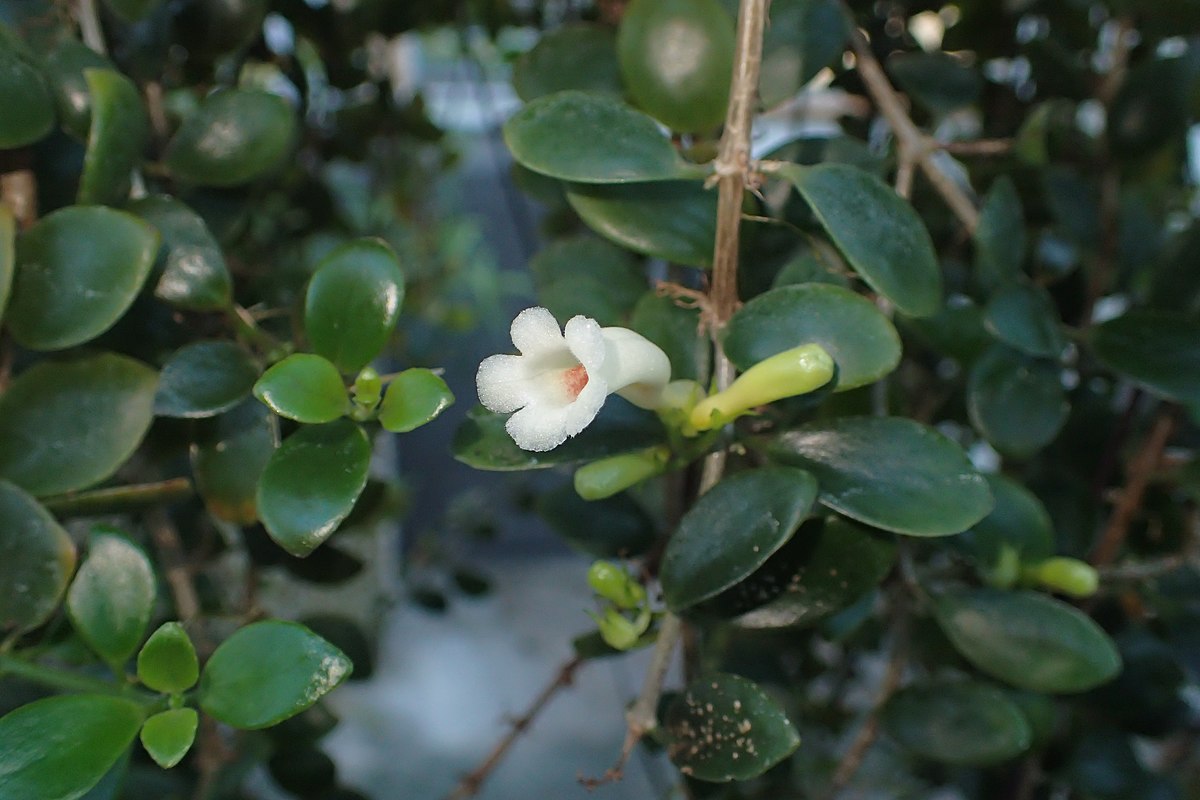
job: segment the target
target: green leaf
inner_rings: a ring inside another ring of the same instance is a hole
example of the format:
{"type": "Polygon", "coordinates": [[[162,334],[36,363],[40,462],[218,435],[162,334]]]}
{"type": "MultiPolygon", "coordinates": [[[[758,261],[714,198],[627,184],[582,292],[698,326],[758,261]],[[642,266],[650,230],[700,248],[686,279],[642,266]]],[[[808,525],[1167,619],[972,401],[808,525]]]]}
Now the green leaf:
{"type": "Polygon", "coordinates": [[[179,622],[167,622],[158,628],[149,638],[139,652],[137,660],[137,674],[142,683],[153,690],[165,693],[177,693],[186,691],[196,684],[199,676],[199,669],[196,651],[185,629],[179,622]]]}
{"type": "Polygon", "coordinates": [[[66,361],[40,362],[22,373],[0,397],[0,475],[37,496],[61,493],[89,487],[108,477],[134,453],[152,423],[157,374],[146,365],[121,355],[106,353],[66,361]]]}
{"type": "Polygon", "coordinates": [[[907,749],[922,757],[949,764],[983,766],[999,763],[1015,757],[1029,748],[1032,741],[1031,729],[1020,709],[999,688],[976,681],[941,681],[905,688],[892,697],[883,710],[881,720],[884,731],[907,749]]]}
{"type": "Polygon", "coordinates": [[[0,150],[14,149],[34,143],[51,132],[55,122],[55,110],[52,96],[44,78],[26,49],[13,32],[0,22],[0,107],[5,111],[0,117],[0,150]]]}
{"type": "Polygon", "coordinates": [[[676,380],[687,379],[699,381],[705,380],[709,372],[710,347],[708,338],[701,333],[700,309],[682,307],[671,298],[659,295],[654,290],[644,293],[634,308],[630,323],[631,328],[661,348],[667,354],[672,366],[671,377],[676,380]]]}
{"type": "Polygon", "coordinates": [[[230,409],[250,394],[258,377],[258,367],[251,355],[240,346],[228,341],[204,341],[186,346],[173,353],[163,367],[155,400],[155,413],[159,416],[187,418],[201,418],[214,416],[230,409]]]}
{"type": "Polygon", "coordinates": [[[668,743],[668,755],[684,775],[712,783],[751,779],[761,774],[790,755],[800,744],[799,734],[778,703],[755,683],[735,675],[717,673],[693,681],[669,706],[663,719],[668,743]]]}
{"type": "Polygon", "coordinates": [[[297,138],[297,116],[287,101],[277,95],[255,89],[224,89],[206,97],[197,110],[187,117],[168,145],[165,158],[168,169],[177,179],[202,186],[232,186],[247,183],[275,171],[287,160],[297,138]]]}
{"type": "Polygon", "coordinates": [[[1010,177],[1002,175],[992,185],[983,202],[977,227],[973,235],[975,247],[975,267],[978,281],[987,289],[993,290],[1013,281],[1020,275],[1027,246],[1027,237],[1020,197],[1010,177]]]}
{"type": "Polygon", "coordinates": [[[452,450],[457,460],[477,469],[493,471],[509,471],[547,468],[555,465],[594,460],[608,456],[644,450],[664,442],[667,434],[656,415],[637,408],[626,402],[610,397],[596,419],[582,433],[549,452],[532,452],[519,449],[503,427],[507,417],[478,407],[470,411],[453,438],[452,450]]]}
{"type": "Polygon", "coordinates": [[[98,783],[132,743],[142,723],[142,708],[129,699],[108,696],[76,694],[50,697],[21,707],[0,719],[0,797],[25,800],[52,798],[56,800],[76,800],[98,783]]]}
{"type": "Polygon", "coordinates": [[[974,469],[959,446],[931,428],[908,419],[894,418],[847,417],[824,423],[813,424],[778,437],[769,449],[775,458],[811,471],[818,479],[821,503],[841,513],[877,528],[914,536],[941,536],[959,533],[974,525],[990,511],[993,503],[985,480],[974,469]]]}
{"type": "Polygon", "coordinates": [[[660,575],[665,601],[670,609],[677,612],[717,595],[753,573],[790,539],[810,510],[816,498],[817,484],[812,475],[802,470],[783,467],[765,467],[744,472],[725,478],[704,494],[684,516],[668,544],[663,556],[660,575]]]}
{"type": "Polygon", "coordinates": [[[18,240],[16,274],[7,317],[8,328],[16,342],[32,350],[59,350],[87,342],[110,328],[129,308],[152,269],[159,245],[159,236],[152,226],[125,212],[102,207],[71,206],[52,213],[40,220],[18,240]]]}
{"type": "Polygon", "coordinates": [[[773,355],[807,343],[817,343],[832,357],[838,368],[836,391],[844,391],[871,383],[890,373],[899,363],[901,352],[899,336],[891,322],[867,299],[848,290],[833,285],[809,283],[773,289],[754,298],[735,314],[726,327],[723,342],[726,355],[743,371],[773,355]]]}
{"type": "Polygon", "coordinates": [[[338,369],[328,360],[318,355],[300,353],[292,355],[269,368],[253,386],[254,395],[279,415],[302,423],[315,424],[330,422],[343,416],[350,409],[350,398],[338,369]]]}
{"type": "Polygon", "coordinates": [[[1014,283],[996,292],[988,303],[985,314],[985,326],[1001,341],[1029,356],[1059,359],[1069,343],[1062,330],[1057,310],[1048,291],[1042,287],[1029,284],[1014,283]]]}
{"type": "Polygon", "coordinates": [[[0,479],[0,632],[32,630],[44,623],[56,610],[75,568],[76,558],[75,546],[66,532],[40,504],[18,487],[0,479]]]}
{"type": "Polygon", "coordinates": [[[557,179],[583,183],[623,183],[703,178],[708,170],[684,161],[653,119],[629,107],[618,99],[603,94],[574,91],[563,91],[534,100],[511,117],[503,127],[504,139],[517,162],[534,171],[557,179]]]}
{"type": "Polygon", "coordinates": [[[237,631],[219,646],[204,667],[199,690],[199,702],[202,710],[219,721],[239,729],[257,729],[272,726],[305,710],[349,676],[353,666],[343,653],[301,625],[277,621],[265,621],[252,624],[237,631]]]}
{"type": "Polygon", "coordinates": [[[59,119],[64,129],[79,139],[87,139],[91,125],[92,97],[84,74],[85,70],[94,69],[111,70],[116,69],[111,61],[75,39],[65,38],[44,58],[43,65],[56,103],[59,119]]]}
{"type": "Polygon", "coordinates": [[[987,475],[987,480],[995,502],[992,512],[970,530],[955,540],[955,544],[963,548],[987,568],[993,568],[999,561],[1004,548],[1012,548],[1023,562],[1034,563],[1054,556],[1055,545],[1053,523],[1044,505],[1035,495],[1021,484],[1003,475],[987,475]]]}
{"type": "Polygon", "coordinates": [[[887,61],[887,70],[899,86],[917,102],[936,115],[944,115],[974,103],[979,99],[983,82],[981,76],[961,60],[947,53],[939,52],[904,52],[893,55],[887,61]]]}
{"type": "Polygon", "coordinates": [[[116,15],[127,22],[135,22],[142,19],[151,13],[159,4],[162,0],[105,0],[106,4],[113,10],[116,15]]]}
{"type": "Polygon", "coordinates": [[[191,748],[196,736],[199,720],[197,712],[190,708],[179,708],[160,712],[147,719],[142,728],[140,736],[143,746],[157,764],[164,769],[168,769],[178,764],[191,748]]]}
{"type": "Polygon", "coordinates": [[[1091,331],[1090,342],[1096,356],[1106,366],[1158,396],[1194,406],[1200,404],[1200,341],[1200,320],[1177,313],[1146,310],[1133,310],[1118,318],[1098,326],[1091,331]]]}
{"type": "Polygon", "coordinates": [[[623,92],[617,61],[615,36],[609,28],[592,24],[572,24],[544,34],[533,48],[518,58],[513,67],[512,85],[520,99],[527,102],[562,90],[602,91],[619,97],[623,92]]]}
{"type": "Polygon", "coordinates": [[[379,412],[379,421],[388,432],[399,433],[411,431],[433,420],[454,402],[454,396],[442,378],[428,369],[413,368],[401,372],[389,385],[379,412]]]}
{"type": "Polygon", "coordinates": [[[200,423],[191,452],[191,463],[197,489],[210,513],[219,519],[241,525],[249,525],[258,521],[256,493],[261,474],[278,446],[279,437],[276,416],[256,400],[248,400],[223,415],[200,423]]]}
{"type": "Polygon", "coordinates": [[[591,236],[580,236],[553,242],[534,256],[528,265],[533,274],[539,302],[558,319],[566,320],[578,315],[591,317],[604,326],[622,325],[629,311],[646,290],[647,281],[640,265],[629,252],[591,236]]]}
{"type": "Polygon", "coordinates": [[[536,511],[552,529],[576,549],[598,558],[635,557],[648,551],[656,543],[657,533],[654,522],[644,509],[626,493],[595,501],[584,500],[577,493],[569,483],[537,496],[536,511]]]}
{"type": "Polygon", "coordinates": [[[1076,608],[1046,596],[1030,592],[1005,592],[988,588],[942,595],[934,604],[937,621],[957,650],[980,671],[1018,687],[1049,693],[1082,692],[1107,682],[1120,672],[1121,660],[1114,643],[1095,622],[1076,608]]]}
{"type": "Polygon", "coordinates": [[[77,200],[81,204],[119,205],[129,197],[132,171],[139,163],[149,135],[149,123],[137,89],[133,82],[116,70],[87,68],[84,74],[90,96],[90,129],[77,200]]]}
{"type": "Polygon", "coordinates": [[[772,0],[769,10],[769,23],[765,33],[760,80],[760,94],[763,105],[769,108],[797,94],[808,81],[842,54],[846,41],[846,24],[837,0],[772,0]]]}
{"type": "Polygon", "coordinates": [[[833,242],[851,265],[870,287],[891,300],[901,312],[917,317],[935,314],[942,305],[942,276],[930,236],[913,208],[876,177],[858,168],[841,164],[823,164],[812,167],[789,165],[779,171],[780,175],[793,183],[833,242]]]}
{"type": "Polygon", "coordinates": [[[142,640],[156,601],[156,580],[152,566],[145,553],[122,534],[112,529],[95,528],[89,538],[88,553],[73,581],[67,595],[66,608],[76,632],[92,649],[109,663],[115,665],[123,664],[137,649],[142,640]]]}
{"type": "Polygon", "coordinates": [[[973,424],[998,451],[1017,457],[1029,457],[1056,438],[1068,416],[1069,406],[1062,383],[1061,370],[1056,364],[1029,358],[998,344],[992,347],[975,363],[970,371],[967,390],[968,413],[973,424]]]}
{"type": "Polygon", "coordinates": [[[219,245],[200,216],[182,202],[167,196],[151,196],[134,201],[127,209],[156,227],[162,236],[162,247],[156,265],[160,272],[154,291],[156,297],[176,307],[193,311],[214,311],[228,308],[232,299],[232,280],[219,245]]]}
{"type": "Polygon", "coordinates": [[[307,290],[304,321],[305,329],[314,351],[333,362],[343,373],[356,373],[378,355],[387,342],[398,320],[404,293],[404,277],[395,253],[383,240],[361,239],[339,246],[320,262],[307,290]]]}
{"type": "Polygon", "coordinates": [[[637,253],[681,264],[706,268],[711,265],[715,242],[717,193],[696,182],[663,181],[637,186],[570,184],[566,195],[571,207],[592,230],[613,242],[637,253]]]}
{"type": "Polygon", "coordinates": [[[261,476],[257,496],[258,514],[271,537],[293,556],[303,557],[312,552],[333,533],[337,526],[350,512],[366,484],[371,448],[365,432],[357,425],[344,419],[324,425],[305,427],[288,437],[271,457],[261,476]]]}
{"type": "Polygon", "coordinates": [[[0,324],[4,319],[5,310],[8,303],[15,271],[15,257],[16,223],[12,212],[7,205],[0,204],[0,324]]]}
{"type": "Polygon", "coordinates": [[[984,326],[982,310],[962,294],[951,297],[943,309],[933,316],[921,318],[900,318],[907,333],[911,329],[935,351],[957,361],[964,366],[973,362],[995,342],[984,326]]]}

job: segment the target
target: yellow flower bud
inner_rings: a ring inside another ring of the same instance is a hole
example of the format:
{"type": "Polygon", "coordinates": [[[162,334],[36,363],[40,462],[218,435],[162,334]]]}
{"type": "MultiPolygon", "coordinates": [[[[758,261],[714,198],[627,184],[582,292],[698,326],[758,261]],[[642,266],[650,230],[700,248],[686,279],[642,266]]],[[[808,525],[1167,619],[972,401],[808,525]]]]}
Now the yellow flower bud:
{"type": "Polygon", "coordinates": [[[833,378],[835,367],[833,360],[820,345],[808,344],[777,354],[753,366],[735,380],[729,388],[703,400],[692,410],[690,422],[698,430],[707,430],[724,425],[753,408],[785,398],[809,393],[825,385],[833,378]]]}
{"type": "Polygon", "coordinates": [[[574,484],[577,494],[585,500],[600,500],[614,495],[623,490],[662,473],[665,469],[669,459],[669,450],[665,447],[656,447],[643,452],[614,456],[593,462],[578,469],[574,477],[574,484]]]}
{"type": "Polygon", "coordinates": [[[1048,588],[1076,598],[1089,597],[1097,591],[1099,583],[1099,575],[1091,565],[1077,559],[1065,557],[1053,557],[1037,564],[1026,566],[1023,571],[1023,576],[1027,581],[1038,583],[1048,588]]]}

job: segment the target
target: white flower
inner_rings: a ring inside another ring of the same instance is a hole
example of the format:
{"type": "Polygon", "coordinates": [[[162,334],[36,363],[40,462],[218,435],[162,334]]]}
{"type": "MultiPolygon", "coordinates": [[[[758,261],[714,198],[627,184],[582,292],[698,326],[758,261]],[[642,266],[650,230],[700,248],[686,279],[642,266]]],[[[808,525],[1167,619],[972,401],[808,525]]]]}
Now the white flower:
{"type": "Polygon", "coordinates": [[[594,319],[577,315],[565,325],[565,336],[550,311],[537,306],[520,312],[511,325],[512,341],[521,355],[494,355],[483,360],[477,374],[477,388],[481,404],[495,413],[515,412],[505,427],[518,446],[527,451],[548,451],[579,433],[593,421],[610,393],[617,393],[643,408],[655,408],[670,377],[670,364],[665,352],[639,334],[621,327],[602,328],[594,319]]]}

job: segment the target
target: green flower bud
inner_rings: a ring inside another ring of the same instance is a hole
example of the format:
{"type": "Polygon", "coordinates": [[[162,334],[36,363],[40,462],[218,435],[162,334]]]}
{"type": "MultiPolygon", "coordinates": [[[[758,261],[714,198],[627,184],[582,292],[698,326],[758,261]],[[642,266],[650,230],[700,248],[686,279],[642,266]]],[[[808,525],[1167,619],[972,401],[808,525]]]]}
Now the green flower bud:
{"type": "Polygon", "coordinates": [[[990,573],[986,576],[989,584],[998,588],[1011,588],[1017,581],[1020,575],[1021,567],[1018,550],[1008,544],[1002,544],[995,564],[990,573]]]}
{"type": "Polygon", "coordinates": [[[664,447],[657,447],[638,453],[619,455],[595,461],[578,469],[574,477],[574,486],[579,496],[586,500],[598,500],[606,498],[663,472],[669,460],[669,450],[664,447]]]}
{"type": "Polygon", "coordinates": [[[383,384],[380,375],[373,367],[367,366],[360,371],[352,387],[355,404],[363,408],[374,409],[380,402],[383,384]]]}
{"type": "Polygon", "coordinates": [[[638,582],[622,567],[607,561],[596,561],[590,566],[587,577],[588,583],[595,593],[624,609],[632,609],[641,606],[646,600],[646,592],[643,586],[638,582]]]}
{"type": "Polygon", "coordinates": [[[1030,582],[1038,583],[1048,588],[1076,598],[1090,597],[1098,590],[1099,576],[1095,568],[1085,562],[1073,558],[1063,557],[1054,557],[1027,567],[1022,571],[1024,579],[1030,582]]]}
{"type": "Polygon", "coordinates": [[[627,650],[636,646],[641,637],[649,627],[651,616],[649,611],[644,611],[634,620],[629,619],[617,609],[609,607],[602,617],[595,617],[601,636],[608,645],[618,650],[627,650]]]}
{"type": "Polygon", "coordinates": [[[833,378],[835,367],[833,360],[820,345],[808,344],[777,354],[755,365],[737,378],[729,388],[707,398],[696,405],[689,418],[692,426],[701,431],[719,427],[754,408],[780,399],[809,393],[825,385],[833,378]]]}

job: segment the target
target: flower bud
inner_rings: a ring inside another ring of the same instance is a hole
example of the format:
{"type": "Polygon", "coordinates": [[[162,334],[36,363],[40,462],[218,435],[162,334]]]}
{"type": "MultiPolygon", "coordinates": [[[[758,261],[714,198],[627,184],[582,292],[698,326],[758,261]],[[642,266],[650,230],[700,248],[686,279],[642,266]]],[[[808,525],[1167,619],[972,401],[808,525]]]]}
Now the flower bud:
{"type": "Polygon", "coordinates": [[[808,344],[777,354],[755,365],[741,375],[725,390],[703,400],[692,410],[690,422],[698,430],[707,430],[722,426],[754,408],[781,399],[811,392],[827,384],[833,377],[835,368],[833,360],[820,345],[808,344]]]}
{"type": "Polygon", "coordinates": [[[605,612],[603,616],[596,618],[599,631],[604,641],[611,647],[618,650],[628,650],[634,647],[649,627],[650,615],[648,611],[642,612],[636,620],[631,620],[615,608],[609,607],[605,612]]]}
{"type": "Polygon", "coordinates": [[[373,367],[367,366],[360,371],[352,387],[355,404],[363,408],[374,409],[380,402],[382,390],[382,380],[379,374],[373,367]]]}
{"type": "Polygon", "coordinates": [[[1048,588],[1076,598],[1090,597],[1098,590],[1099,576],[1095,568],[1085,562],[1073,558],[1063,557],[1053,557],[1037,564],[1026,566],[1023,571],[1023,577],[1028,581],[1038,583],[1048,588]]]}
{"type": "Polygon", "coordinates": [[[596,594],[612,602],[623,609],[633,609],[642,605],[646,599],[646,590],[630,574],[618,565],[605,561],[595,561],[589,569],[587,579],[589,585],[596,594]]]}
{"type": "Polygon", "coordinates": [[[669,450],[665,447],[657,447],[642,452],[613,456],[590,463],[578,469],[574,477],[574,484],[577,494],[585,500],[600,500],[614,495],[623,490],[662,473],[665,469],[669,459],[669,450]]]}

